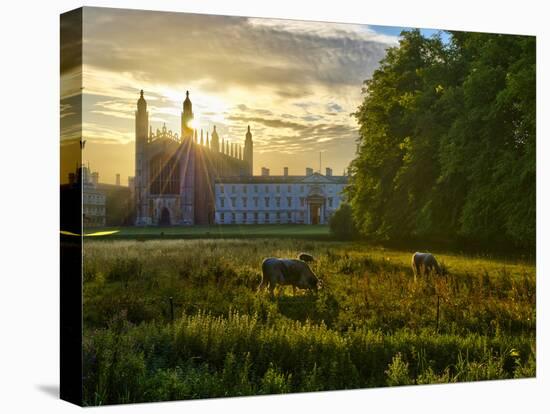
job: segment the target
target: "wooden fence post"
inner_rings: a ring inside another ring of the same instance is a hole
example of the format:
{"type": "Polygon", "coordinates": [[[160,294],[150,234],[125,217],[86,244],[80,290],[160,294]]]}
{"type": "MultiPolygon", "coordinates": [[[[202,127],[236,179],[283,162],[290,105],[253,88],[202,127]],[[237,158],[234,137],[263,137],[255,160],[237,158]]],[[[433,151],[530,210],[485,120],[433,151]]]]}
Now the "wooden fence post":
{"type": "Polygon", "coordinates": [[[174,320],[174,308],[173,297],[169,297],[170,307],[170,311],[171,321],[173,324],[174,320]]]}
{"type": "Polygon", "coordinates": [[[440,298],[438,294],[437,297],[437,301],[436,318],[436,333],[439,333],[439,327],[440,309],[440,298]]]}

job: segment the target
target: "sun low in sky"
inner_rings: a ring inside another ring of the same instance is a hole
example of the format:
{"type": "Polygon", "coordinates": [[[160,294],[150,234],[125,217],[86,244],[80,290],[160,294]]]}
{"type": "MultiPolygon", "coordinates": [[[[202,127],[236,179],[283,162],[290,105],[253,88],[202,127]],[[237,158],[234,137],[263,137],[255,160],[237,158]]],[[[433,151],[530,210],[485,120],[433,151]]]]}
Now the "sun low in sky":
{"type": "Polygon", "coordinates": [[[353,113],[361,101],[362,82],[371,76],[388,48],[397,44],[401,28],[300,21],[99,8],[83,8],[83,65],[62,65],[62,137],[68,139],[81,133],[76,125],[79,97],[82,92],[82,134],[86,142],[82,160],[99,172],[100,182],[114,183],[116,174],[120,172],[122,184],[127,184],[127,177],[134,175],[134,114],[140,89],[145,90],[152,129],[166,127],[180,134],[180,118],[185,91],[189,89],[195,115],[194,126],[205,133],[216,127],[221,138],[243,145],[247,124],[251,127],[254,143],[254,175],[260,174],[261,167],[268,167],[273,175],[280,175],[286,165],[290,174],[304,174],[306,167],[319,168],[319,153],[322,153],[323,167],[332,167],[335,174],[341,174],[354,156],[358,129],[353,113]],[[78,83],[81,70],[84,88],[78,83]]]}

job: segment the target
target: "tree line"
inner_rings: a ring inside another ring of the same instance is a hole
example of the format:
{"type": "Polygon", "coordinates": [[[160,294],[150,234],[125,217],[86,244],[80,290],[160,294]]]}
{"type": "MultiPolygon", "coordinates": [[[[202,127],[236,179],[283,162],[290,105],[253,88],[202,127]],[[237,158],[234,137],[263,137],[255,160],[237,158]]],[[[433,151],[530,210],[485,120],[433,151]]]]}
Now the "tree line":
{"type": "Polygon", "coordinates": [[[423,36],[419,30],[402,31],[399,46],[390,48],[371,78],[364,82],[362,102],[354,114],[359,124],[358,152],[351,164],[351,176],[347,194],[354,223],[359,233],[370,238],[384,240],[401,240],[421,238],[436,240],[459,240],[529,248],[535,245],[536,211],[536,42],[534,37],[513,35],[455,32],[429,37],[423,36]]]}

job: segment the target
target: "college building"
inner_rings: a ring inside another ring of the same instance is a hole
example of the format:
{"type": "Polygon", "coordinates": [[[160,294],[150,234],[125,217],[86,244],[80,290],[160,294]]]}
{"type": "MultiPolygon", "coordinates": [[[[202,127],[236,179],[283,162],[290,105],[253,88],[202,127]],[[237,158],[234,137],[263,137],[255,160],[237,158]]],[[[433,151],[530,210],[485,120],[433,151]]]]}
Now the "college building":
{"type": "Polygon", "coordinates": [[[135,115],[135,175],[133,179],[136,214],[135,225],[180,225],[213,224],[215,215],[214,190],[214,177],[252,176],[253,154],[252,135],[249,126],[244,138],[244,146],[220,138],[214,126],[212,133],[200,131],[192,127],[194,117],[191,100],[187,91],[181,114],[181,129],[180,134],[167,129],[165,125],[155,131],[149,124],[149,115],[143,91],[141,91],[135,115]]]}
{"type": "Polygon", "coordinates": [[[104,193],[98,189],[98,184],[99,174],[96,172],[91,172],[88,166],[82,165],[77,168],[75,172],[69,174],[69,187],[81,185],[82,197],[82,221],[83,227],[101,227],[106,225],[106,198],[104,193]]]}
{"type": "Polygon", "coordinates": [[[263,168],[260,176],[253,176],[253,147],[252,134],[249,125],[242,145],[220,138],[215,128],[205,133],[191,127],[194,117],[191,100],[187,91],[181,114],[181,134],[167,130],[166,125],[155,131],[149,124],[149,115],[143,91],[141,91],[135,115],[135,177],[130,178],[134,200],[136,225],[250,224],[278,224],[285,223],[308,224],[326,224],[332,214],[342,202],[342,192],[347,182],[348,176],[333,176],[331,168],[326,168],[324,175],[309,168],[305,168],[305,176],[289,175],[286,166],[281,176],[271,176],[268,168],[263,168]]]}
{"type": "Polygon", "coordinates": [[[308,168],[305,176],[289,176],[285,167],[285,174],[278,176],[270,176],[264,169],[264,175],[260,176],[219,178],[215,180],[215,189],[216,207],[215,220],[217,224],[326,224],[334,211],[338,208],[342,201],[342,193],[347,181],[347,176],[333,176],[330,168],[326,168],[326,174],[322,175],[308,168]]]}

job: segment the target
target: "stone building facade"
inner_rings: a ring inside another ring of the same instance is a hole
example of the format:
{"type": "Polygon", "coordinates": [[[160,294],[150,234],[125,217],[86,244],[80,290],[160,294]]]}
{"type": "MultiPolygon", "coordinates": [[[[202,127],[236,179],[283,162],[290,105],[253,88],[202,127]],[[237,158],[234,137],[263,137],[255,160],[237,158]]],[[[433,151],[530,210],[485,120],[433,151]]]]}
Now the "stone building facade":
{"type": "Polygon", "coordinates": [[[261,176],[222,177],[215,180],[215,223],[223,224],[326,224],[334,211],[339,207],[343,200],[343,190],[347,183],[348,176],[333,176],[330,168],[326,168],[326,174],[314,173],[308,168],[305,176],[289,176],[285,167],[285,174],[281,176],[270,176],[268,170],[261,176]]]}
{"type": "Polygon", "coordinates": [[[83,165],[78,167],[75,173],[69,173],[69,186],[73,186],[77,184],[81,184],[82,192],[82,222],[84,227],[101,227],[106,225],[106,196],[98,187],[99,174],[96,172],[91,172],[87,166],[83,165]]]}
{"type": "Polygon", "coordinates": [[[214,182],[218,177],[245,177],[252,176],[253,162],[253,148],[252,135],[249,126],[244,141],[244,148],[235,143],[220,139],[215,127],[211,134],[198,131],[191,126],[194,118],[191,100],[187,91],[181,115],[181,131],[179,135],[164,127],[155,131],[149,124],[149,114],[147,110],[147,103],[141,90],[135,115],[135,164],[134,191],[136,214],[135,225],[177,225],[214,224],[215,218],[214,182]]]}

